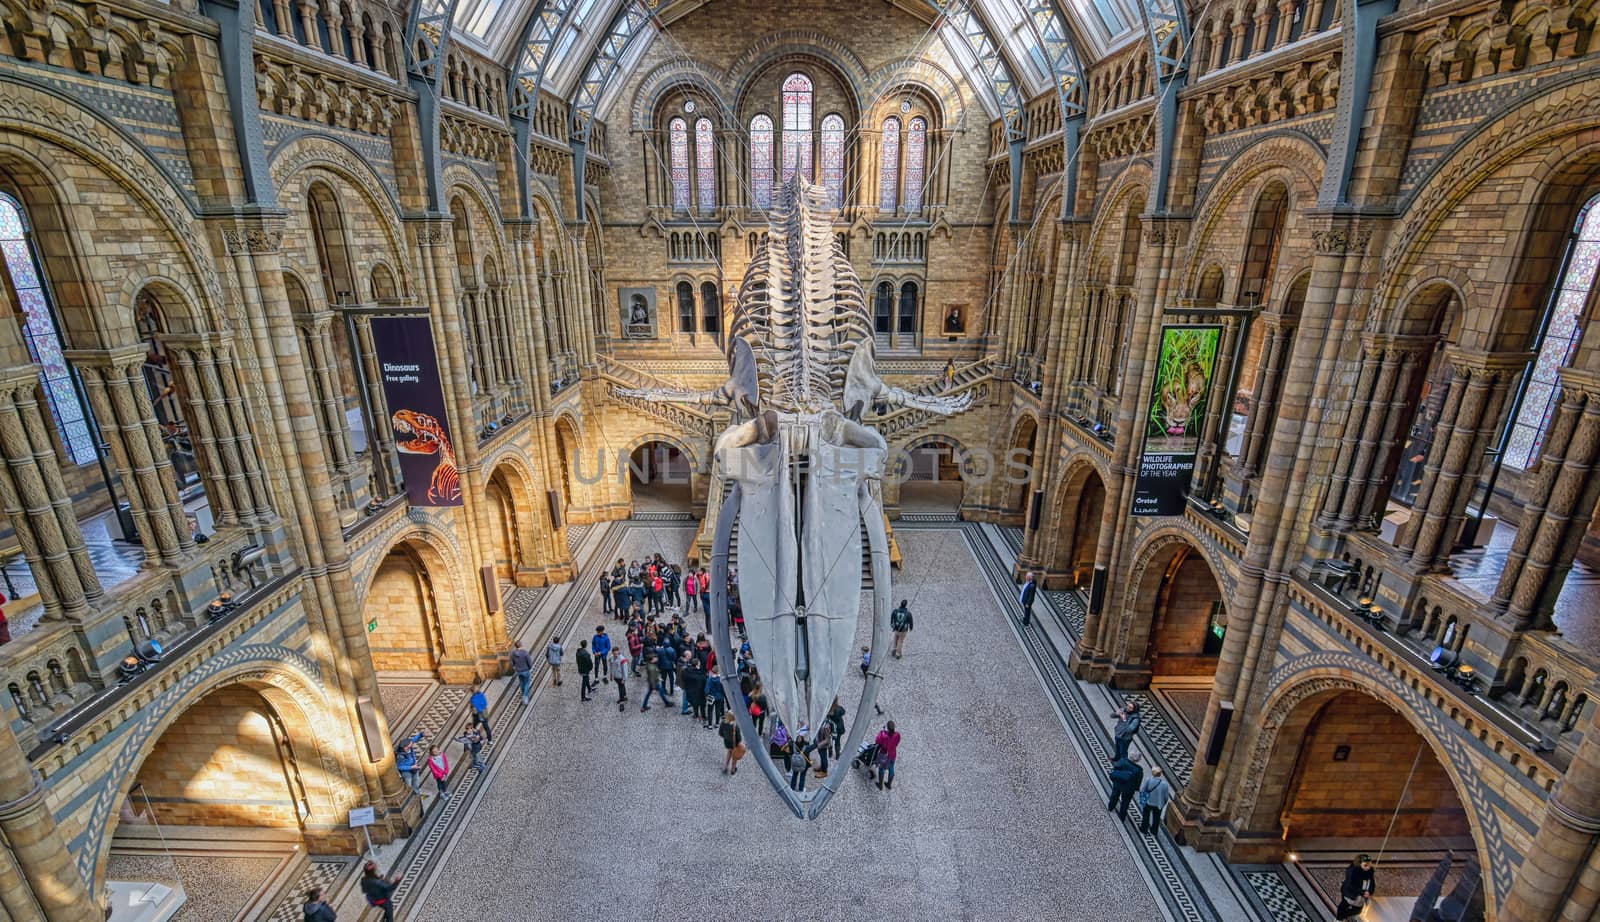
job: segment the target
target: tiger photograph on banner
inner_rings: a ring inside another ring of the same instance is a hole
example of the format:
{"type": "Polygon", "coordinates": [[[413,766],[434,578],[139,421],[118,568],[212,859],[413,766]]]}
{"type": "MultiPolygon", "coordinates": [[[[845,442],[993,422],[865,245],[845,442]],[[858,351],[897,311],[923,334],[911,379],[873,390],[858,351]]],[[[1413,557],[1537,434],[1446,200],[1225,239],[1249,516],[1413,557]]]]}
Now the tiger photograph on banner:
{"type": "Polygon", "coordinates": [[[462,492],[455,448],[450,432],[430,322],[426,315],[373,317],[370,325],[382,375],[383,389],[410,506],[445,507],[462,505],[462,492]]]}

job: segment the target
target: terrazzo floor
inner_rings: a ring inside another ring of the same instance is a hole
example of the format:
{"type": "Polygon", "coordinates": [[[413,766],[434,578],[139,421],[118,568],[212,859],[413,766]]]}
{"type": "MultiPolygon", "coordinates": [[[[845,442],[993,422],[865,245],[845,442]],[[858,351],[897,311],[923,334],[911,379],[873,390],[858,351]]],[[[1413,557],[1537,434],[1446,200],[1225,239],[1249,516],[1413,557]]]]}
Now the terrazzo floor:
{"type": "MultiPolygon", "coordinates": [[[[736,777],[720,775],[721,745],[714,734],[671,708],[636,709],[643,688],[631,682],[629,709],[617,712],[614,685],[589,704],[580,702],[574,676],[558,690],[547,685],[502,745],[483,791],[403,917],[437,922],[624,917],[690,919],[1047,919],[1146,922],[1162,915],[979,572],[977,563],[957,530],[908,530],[898,535],[905,561],[893,595],[910,600],[917,624],[903,659],[890,663],[880,703],[904,735],[895,790],[878,792],[856,771],[819,820],[807,825],[789,815],[750,758],[736,777]]],[[[617,555],[632,559],[657,550],[680,557],[692,530],[631,527],[617,555]]],[[[841,699],[850,704],[859,690],[859,675],[852,669],[841,699]]],[[[586,636],[601,616],[592,597],[582,621],[586,636]]]]}
{"type": "Polygon", "coordinates": [[[171,886],[181,886],[189,898],[168,922],[233,922],[244,905],[254,896],[285,858],[230,855],[133,855],[113,853],[108,863],[107,879],[160,883],[171,886]]]}

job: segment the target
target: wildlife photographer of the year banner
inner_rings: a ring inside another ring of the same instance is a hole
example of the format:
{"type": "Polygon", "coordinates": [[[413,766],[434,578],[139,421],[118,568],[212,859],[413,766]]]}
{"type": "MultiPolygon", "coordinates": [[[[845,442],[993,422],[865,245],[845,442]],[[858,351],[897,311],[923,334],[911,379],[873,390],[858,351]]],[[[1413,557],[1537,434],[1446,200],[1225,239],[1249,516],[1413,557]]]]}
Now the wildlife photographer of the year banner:
{"type": "Polygon", "coordinates": [[[1164,325],[1154,385],[1144,425],[1144,444],[1140,459],[1131,513],[1137,516],[1181,515],[1186,501],[1205,419],[1222,327],[1218,325],[1164,325]]]}
{"type": "Polygon", "coordinates": [[[382,376],[383,390],[410,505],[428,507],[461,506],[462,498],[456,454],[450,433],[429,318],[425,316],[372,317],[371,330],[382,376]]]}

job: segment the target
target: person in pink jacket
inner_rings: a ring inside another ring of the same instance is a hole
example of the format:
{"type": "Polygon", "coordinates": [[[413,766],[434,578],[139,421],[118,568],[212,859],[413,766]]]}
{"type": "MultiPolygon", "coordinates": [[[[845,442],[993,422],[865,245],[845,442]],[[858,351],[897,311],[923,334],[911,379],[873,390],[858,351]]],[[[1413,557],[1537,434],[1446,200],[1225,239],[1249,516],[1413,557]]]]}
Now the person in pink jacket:
{"type": "Polygon", "coordinates": [[[447,755],[435,746],[430,745],[427,763],[427,767],[434,778],[441,798],[448,798],[447,779],[450,771],[450,767],[447,755]]]}
{"type": "Polygon", "coordinates": [[[897,731],[893,721],[889,721],[886,726],[877,736],[875,741],[878,748],[878,771],[876,783],[879,789],[892,789],[898,745],[902,736],[897,731]]]}

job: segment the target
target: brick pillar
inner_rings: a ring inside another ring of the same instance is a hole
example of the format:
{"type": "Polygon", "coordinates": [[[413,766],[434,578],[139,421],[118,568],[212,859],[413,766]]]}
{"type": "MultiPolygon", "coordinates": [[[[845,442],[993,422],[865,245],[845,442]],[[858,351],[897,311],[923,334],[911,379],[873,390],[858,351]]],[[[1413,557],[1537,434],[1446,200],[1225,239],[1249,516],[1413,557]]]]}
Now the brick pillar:
{"type": "Polygon", "coordinates": [[[1214,366],[1217,371],[1213,376],[1211,391],[1207,398],[1207,414],[1203,423],[1195,465],[1195,482],[1192,489],[1198,493],[1211,485],[1213,467],[1223,446],[1223,423],[1230,418],[1231,397],[1228,393],[1228,370],[1238,358],[1234,350],[1240,345],[1238,333],[1241,321],[1235,316],[1223,317],[1219,350],[1214,366]]]}
{"type": "Polygon", "coordinates": [[[206,459],[215,489],[211,498],[222,512],[219,521],[233,521],[228,517],[253,522],[264,522],[274,516],[268,485],[263,475],[249,428],[247,411],[236,390],[231,395],[225,383],[232,380],[232,365],[222,366],[222,355],[228,344],[214,333],[191,337],[175,336],[166,337],[168,347],[174,352],[190,406],[190,416],[207,448],[206,459]],[[240,419],[246,420],[242,431],[240,419]]]}
{"type": "Polygon", "coordinates": [[[40,383],[38,365],[27,365],[0,371],[0,503],[13,527],[37,583],[47,618],[83,621],[104,595],[79,529],[71,498],[64,486],[57,457],[37,401],[40,383]]]}
{"type": "Polygon", "coordinates": [[[1508,389],[1527,363],[1528,354],[1489,354],[1452,348],[1447,354],[1455,373],[1439,428],[1425,467],[1425,480],[1413,510],[1425,510],[1420,516],[1414,511],[1401,546],[1410,551],[1406,566],[1415,574],[1437,570],[1448,558],[1489,439],[1496,433],[1508,389]]]}
{"type": "Polygon", "coordinates": [[[1600,725],[1591,717],[1574,758],[1548,802],[1547,811],[1528,852],[1522,860],[1499,916],[1509,920],[1562,920],[1566,922],[1583,922],[1592,918],[1600,902],[1600,874],[1596,873],[1597,854],[1596,845],[1600,832],[1600,725]]]}
{"type": "Polygon", "coordinates": [[[1552,630],[1551,611],[1581,542],[1600,487],[1596,469],[1600,462],[1600,375],[1565,367],[1560,372],[1562,401],[1550,425],[1533,475],[1525,480],[1519,496],[1523,526],[1518,531],[1491,604],[1508,624],[1518,629],[1552,630]]]}
{"type": "MultiPolygon", "coordinates": [[[[1066,389],[1069,329],[1076,313],[1066,308],[1077,275],[1082,236],[1080,223],[1068,221],[1059,225],[1060,240],[1047,303],[1050,307],[1050,323],[1046,338],[1045,363],[1041,366],[1043,407],[1061,407],[1066,389]]],[[[1059,478],[1055,476],[1056,447],[1060,442],[1060,414],[1050,413],[1044,415],[1032,462],[1036,470],[1024,507],[1025,520],[1032,501],[1031,490],[1042,485],[1046,491],[1043,501],[1045,510],[1054,510],[1056,506],[1051,487],[1059,489],[1059,478]]],[[[1044,512],[1039,527],[1026,531],[1024,550],[1017,563],[1018,568],[1042,570],[1056,557],[1054,544],[1061,534],[1061,528],[1048,525],[1050,512],[1044,512]]]]}
{"type": "Polygon", "coordinates": [[[518,321],[516,338],[523,363],[519,377],[532,377],[529,399],[530,408],[536,411],[547,411],[550,399],[550,372],[552,357],[549,352],[545,315],[546,305],[542,295],[534,244],[537,228],[536,221],[523,221],[512,225],[510,237],[514,240],[512,271],[514,297],[513,315],[518,321]]]}
{"type": "Polygon", "coordinates": [[[1268,340],[1264,349],[1262,360],[1258,366],[1248,413],[1249,426],[1240,449],[1239,468],[1239,479],[1251,479],[1259,472],[1259,457],[1267,437],[1267,422],[1275,415],[1278,384],[1288,349],[1292,347],[1292,328],[1280,314],[1261,314],[1259,321],[1265,323],[1268,340]]]}
{"type": "Polygon", "coordinates": [[[1363,335],[1363,360],[1343,432],[1339,454],[1330,475],[1330,486],[1317,522],[1324,527],[1346,530],[1354,526],[1374,507],[1373,496],[1381,487],[1394,441],[1405,418],[1411,382],[1415,375],[1418,357],[1428,348],[1432,338],[1368,334],[1363,335]]]}
{"type": "MultiPolygon", "coordinates": [[[[99,915],[96,904],[77,869],[56,826],[43,783],[21,750],[8,721],[0,721],[0,829],[42,915],[49,922],[78,922],[99,915]]],[[[42,917],[24,911],[16,914],[18,921],[42,917]]],[[[12,895],[8,893],[4,904],[10,909],[12,895]]]]}
{"type": "Polygon", "coordinates": [[[175,377],[178,382],[180,393],[188,407],[187,420],[191,427],[191,441],[196,454],[196,461],[208,486],[208,499],[219,527],[238,524],[241,519],[239,504],[241,496],[247,510],[249,502],[248,487],[244,485],[236,457],[229,459],[226,452],[234,447],[231,441],[224,443],[211,417],[211,409],[196,382],[197,373],[192,350],[167,342],[167,347],[176,365],[175,377]]]}

